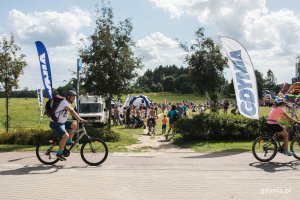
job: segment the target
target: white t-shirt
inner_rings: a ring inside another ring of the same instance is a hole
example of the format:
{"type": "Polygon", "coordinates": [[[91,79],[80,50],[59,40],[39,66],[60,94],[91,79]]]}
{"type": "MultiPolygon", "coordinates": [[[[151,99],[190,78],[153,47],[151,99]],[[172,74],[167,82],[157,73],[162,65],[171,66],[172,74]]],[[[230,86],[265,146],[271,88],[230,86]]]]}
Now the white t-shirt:
{"type": "MultiPolygon", "coordinates": [[[[70,106],[70,103],[66,100],[62,100],[57,108],[55,112],[55,116],[57,117],[58,121],[58,123],[64,123],[66,122],[68,117],[68,113],[66,109],[64,108],[70,106]]],[[[52,121],[54,120],[49,119],[52,121]]]]}

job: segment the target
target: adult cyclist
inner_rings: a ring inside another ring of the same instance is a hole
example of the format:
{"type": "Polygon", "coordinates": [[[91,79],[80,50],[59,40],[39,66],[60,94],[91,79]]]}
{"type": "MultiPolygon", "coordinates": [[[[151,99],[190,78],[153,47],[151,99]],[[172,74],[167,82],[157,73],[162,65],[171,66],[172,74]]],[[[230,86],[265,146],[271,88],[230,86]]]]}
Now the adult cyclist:
{"type": "Polygon", "coordinates": [[[288,146],[289,136],[286,130],[285,126],[279,124],[279,120],[283,117],[285,120],[290,122],[290,121],[294,122],[299,123],[299,121],[297,121],[290,117],[288,115],[283,108],[284,102],[282,98],[276,98],[274,102],[275,104],[272,109],[269,113],[267,120],[267,125],[270,131],[271,131],[278,134],[279,135],[283,136],[284,140],[283,148],[284,152],[283,151],[284,155],[290,156],[294,154],[288,150],[288,146]]]}
{"type": "Polygon", "coordinates": [[[79,116],[74,110],[71,106],[75,99],[76,95],[77,95],[75,91],[71,90],[70,90],[65,93],[65,99],[60,102],[56,110],[55,111],[55,116],[59,119],[55,123],[51,118],[50,121],[50,128],[56,132],[60,137],[61,135],[61,139],[59,143],[59,149],[57,152],[56,156],[59,160],[63,161],[67,159],[63,156],[63,151],[65,147],[66,144],[73,144],[72,137],[73,139],[74,134],[77,129],[77,125],[70,120],[68,120],[68,112],[70,112],[73,117],[77,119],[78,122],[86,122],[85,120],[79,117],[79,116]],[[68,134],[67,130],[71,130],[68,134]]]}

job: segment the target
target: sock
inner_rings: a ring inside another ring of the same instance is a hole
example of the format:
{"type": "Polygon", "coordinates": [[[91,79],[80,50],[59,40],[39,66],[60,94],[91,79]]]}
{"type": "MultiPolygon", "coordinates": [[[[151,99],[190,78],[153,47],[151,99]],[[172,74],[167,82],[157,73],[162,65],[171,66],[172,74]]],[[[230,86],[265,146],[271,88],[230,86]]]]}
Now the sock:
{"type": "Polygon", "coordinates": [[[70,137],[67,141],[68,145],[69,144],[73,143],[73,141],[70,137]]]}
{"type": "Polygon", "coordinates": [[[58,155],[62,155],[63,154],[63,150],[58,150],[57,153],[58,155]]]}

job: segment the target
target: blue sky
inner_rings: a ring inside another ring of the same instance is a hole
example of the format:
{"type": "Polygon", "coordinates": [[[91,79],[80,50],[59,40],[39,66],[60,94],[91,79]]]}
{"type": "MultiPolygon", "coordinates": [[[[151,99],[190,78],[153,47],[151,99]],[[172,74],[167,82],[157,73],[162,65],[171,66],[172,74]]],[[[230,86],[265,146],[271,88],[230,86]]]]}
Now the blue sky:
{"type": "MultiPolygon", "coordinates": [[[[195,30],[199,27],[204,27],[206,36],[212,37],[219,44],[218,35],[227,35],[235,38],[243,44],[249,52],[255,68],[264,73],[270,68],[275,74],[279,83],[288,82],[294,77],[295,67],[295,56],[300,53],[300,2],[293,0],[194,0],[111,0],[111,5],[113,9],[115,20],[119,21],[128,18],[132,18],[133,28],[132,36],[137,45],[135,53],[143,58],[144,70],[162,65],[176,64],[185,66],[184,61],[185,53],[179,48],[175,38],[188,43],[193,42],[195,30]]],[[[1,1],[0,14],[0,36],[5,36],[12,32],[26,57],[28,65],[20,80],[20,89],[26,87],[33,89],[42,84],[39,68],[39,64],[34,42],[39,39],[44,43],[48,51],[52,70],[53,86],[57,87],[64,84],[63,80],[69,80],[70,70],[75,70],[79,38],[87,37],[93,33],[95,26],[95,4],[102,1],[90,0],[86,1],[72,0],[45,0],[41,1],[33,0],[21,1],[17,0],[1,1]]],[[[227,69],[226,77],[230,78],[230,74],[227,69]]]]}

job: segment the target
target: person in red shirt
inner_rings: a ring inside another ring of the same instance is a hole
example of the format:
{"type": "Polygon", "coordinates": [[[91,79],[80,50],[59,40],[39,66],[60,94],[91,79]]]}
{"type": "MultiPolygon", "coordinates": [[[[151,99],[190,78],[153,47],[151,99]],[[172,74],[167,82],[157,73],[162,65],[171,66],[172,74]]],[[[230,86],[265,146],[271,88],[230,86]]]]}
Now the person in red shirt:
{"type": "Polygon", "coordinates": [[[283,136],[284,140],[283,149],[284,147],[284,155],[288,155],[289,156],[293,155],[293,152],[291,152],[288,150],[288,146],[289,136],[286,130],[285,126],[279,124],[279,120],[283,117],[286,121],[290,121],[294,122],[299,123],[299,121],[297,121],[288,116],[283,107],[284,103],[283,99],[281,98],[276,98],[274,102],[275,104],[271,111],[270,112],[267,119],[267,125],[270,131],[271,131],[278,134],[279,135],[283,136]]]}
{"type": "Polygon", "coordinates": [[[166,131],[167,124],[168,120],[166,115],[165,114],[162,120],[162,134],[164,135],[166,131]]]}

